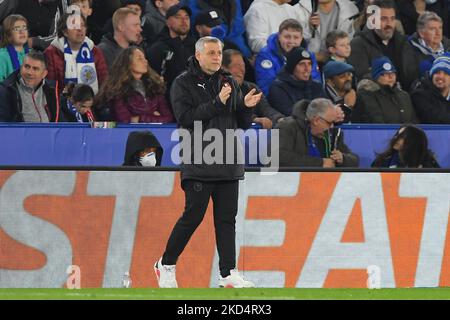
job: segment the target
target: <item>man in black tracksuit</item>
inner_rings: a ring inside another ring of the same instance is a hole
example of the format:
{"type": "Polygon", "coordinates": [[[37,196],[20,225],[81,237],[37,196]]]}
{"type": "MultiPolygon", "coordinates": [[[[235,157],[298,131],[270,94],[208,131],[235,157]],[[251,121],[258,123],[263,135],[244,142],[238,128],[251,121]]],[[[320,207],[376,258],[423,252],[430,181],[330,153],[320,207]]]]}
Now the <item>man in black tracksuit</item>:
{"type": "MultiPolygon", "coordinates": [[[[238,83],[221,70],[223,44],[216,37],[203,37],[197,42],[195,55],[189,59],[187,70],[174,80],[171,91],[171,100],[175,116],[180,127],[189,131],[191,139],[191,151],[189,155],[182,155],[181,173],[182,187],[185,193],[185,210],[182,216],[177,222],[169,238],[164,255],[154,266],[160,287],[177,287],[175,275],[175,263],[203,218],[211,197],[214,205],[214,220],[220,272],[219,287],[247,287],[254,286],[251,282],[244,280],[235,269],[236,263],[235,238],[235,224],[238,205],[238,194],[239,180],[244,179],[244,165],[236,162],[236,152],[234,152],[234,162],[227,161],[227,146],[222,146],[224,151],[221,158],[213,164],[209,164],[202,156],[200,162],[194,159],[195,152],[193,130],[202,127],[202,136],[207,129],[219,130],[226,145],[225,133],[227,129],[247,129],[251,126],[252,108],[259,102],[261,95],[252,90],[243,98],[238,83]]],[[[209,143],[202,142],[201,155],[209,143]]],[[[184,153],[185,148],[183,139],[181,146],[184,153]]]]}

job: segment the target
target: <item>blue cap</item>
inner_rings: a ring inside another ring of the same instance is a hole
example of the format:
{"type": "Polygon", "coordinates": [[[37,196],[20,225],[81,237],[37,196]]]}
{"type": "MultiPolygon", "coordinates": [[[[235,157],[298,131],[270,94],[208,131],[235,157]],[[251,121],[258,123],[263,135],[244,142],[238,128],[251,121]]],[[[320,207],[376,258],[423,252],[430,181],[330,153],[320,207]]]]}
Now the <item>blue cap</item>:
{"type": "Polygon", "coordinates": [[[387,57],[385,56],[381,56],[383,57],[376,58],[372,60],[372,78],[373,80],[377,80],[380,76],[386,73],[397,73],[397,71],[391,60],[387,57]]]}
{"type": "Polygon", "coordinates": [[[323,72],[326,79],[342,74],[348,72],[353,72],[355,68],[351,65],[343,62],[337,61],[329,61],[324,67],[323,72]]]}

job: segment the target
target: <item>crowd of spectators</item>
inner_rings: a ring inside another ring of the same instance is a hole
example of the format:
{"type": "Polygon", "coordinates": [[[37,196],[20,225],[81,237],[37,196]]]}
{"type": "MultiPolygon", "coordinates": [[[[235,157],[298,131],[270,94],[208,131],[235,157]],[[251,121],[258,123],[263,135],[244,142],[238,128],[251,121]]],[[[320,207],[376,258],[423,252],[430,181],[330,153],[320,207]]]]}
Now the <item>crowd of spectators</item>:
{"type": "MultiPolygon", "coordinates": [[[[253,89],[264,94],[253,112],[253,121],[265,128],[286,128],[285,119],[301,127],[310,122],[315,128],[317,118],[308,118],[303,100],[329,99],[336,110],[332,123],[450,124],[450,39],[450,0],[315,0],[181,0],[2,0],[0,6],[0,122],[76,122],[113,121],[121,123],[176,123],[170,99],[172,82],[186,70],[189,59],[195,55],[195,43],[200,37],[213,36],[224,42],[222,68],[236,80],[244,94],[253,89]]],[[[327,113],[328,109],[322,106],[319,111],[327,113]]]]}

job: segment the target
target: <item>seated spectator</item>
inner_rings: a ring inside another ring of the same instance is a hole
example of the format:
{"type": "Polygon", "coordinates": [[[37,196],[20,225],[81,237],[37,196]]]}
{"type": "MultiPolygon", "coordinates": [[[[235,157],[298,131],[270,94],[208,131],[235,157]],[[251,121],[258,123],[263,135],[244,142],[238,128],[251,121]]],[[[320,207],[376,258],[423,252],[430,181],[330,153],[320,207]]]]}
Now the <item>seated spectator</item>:
{"type": "Polygon", "coordinates": [[[429,73],[429,77],[423,77],[421,82],[411,95],[414,107],[421,123],[434,124],[450,124],[450,53],[447,53],[435,60],[429,73]]]}
{"type": "MultiPolygon", "coordinates": [[[[144,14],[145,10],[146,2],[145,0],[121,0],[121,6],[133,10],[140,17],[141,21],[141,30],[142,28],[141,36],[135,44],[140,45],[144,50],[149,47],[155,42],[157,34],[156,34],[150,21],[144,14]]],[[[113,34],[114,32],[113,23],[112,25],[112,19],[105,24],[103,32],[106,34],[113,34]]]]}
{"type": "Polygon", "coordinates": [[[11,73],[19,69],[24,57],[29,50],[27,43],[28,39],[28,32],[27,21],[23,16],[17,15],[10,15],[3,21],[3,40],[0,44],[0,82],[7,78],[11,73]]]}
{"type": "Polygon", "coordinates": [[[444,22],[444,33],[446,37],[450,37],[449,30],[450,27],[448,23],[449,15],[448,11],[450,6],[445,1],[435,0],[397,0],[398,14],[404,28],[406,34],[410,35],[416,32],[416,27],[418,20],[419,16],[427,11],[436,13],[444,22]]]}
{"type": "Polygon", "coordinates": [[[417,24],[417,32],[408,39],[408,44],[405,48],[404,56],[405,84],[405,90],[409,90],[413,87],[415,82],[419,80],[423,75],[429,71],[435,58],[450,50],[450,40],[446,38],[443,38],[442,29],[442,19],[436,14],[432,12],[425,12],[418,17],[417,24]]]}
{"type": "Polygon", "coordinates": [[[99,93],[98,101],[104,102],[110,106],[117,122],[124,123],[165,123],[174,122],[174,118],[171,110],[163,95],[165,90],[165,86],[161,79],[149,66],[142,49],[135,46],[131,46],[123,51],[117,58],[111,70],[111,74],[99,93]]]}
{"type": "MultiPolygon", "coordinates": [[[[224,46],[224,50],[230,49],[239,50],[240,52],[240,49],[235,43],[231,42],[225,38],[226,34],[226,30],[222,27],[223,21],[222,19],[215,10],[203,10],[196,15],[194,26],[195,24],[195,29],[199,37],[211,36],[215,37],[219,39],[223,42],[224,46]]],[[[245,81],[255,82],[255,78],[254,75],[255,71],[252,65],[248,59],[244,56],[245,70],[245,81]]]]}
{"type": "MultiPolygon", "coordinates": [[[[255,66],[256,82],[266,96],[267,94],[268,96],[270,87],[279,72],[286,63],[286,56],[293,48],[302,46],[306,48],[306,43],[303,38],[302,33],[302,26],[296,19],[287,19],[281,23],[278,32],[273,34],[268,38],[267,45],[260,50],[256,57],[255,66]]],[[[321,75],[314,55],[312,53],[311,58],[313,63],[312,68],[312,79],[321,82],[321,75]]]]}
{"type": "Polygon", "coordinates": [[[335,61],[346,62],[351,53],[350,39],[348,35],[345,31],[333,30],[327,34],[326,40],[325,40],[327,51],[329,57],[329,61],[335,61]]]}
{"type": "Polygon", "coordinates": [[[351,114],[356,102],[356,92],[352,87],[352,83],[354,68],[350,65],[346,63],[338,61],[329,61],[324,68],[324,75],[326,83],[325,92],[327,96],[333,103],[341,108],[345,115],[344,122],[350,122],[351,114]]]}
{"type": "Polygon", "coordinates": [[[127,139],[123,166],[136,166],[151,167],[160,166],[162,158],[163,153],[163,149],[160,143],[156,137],[148,130],[143,131],[134,131],[130,132],[127,139]]]}
{"type": "Polygon", "coordinates": [[[140,18],[136,12],[128,8],[119,8],[114,14],[112,20],[114,33],[105,35],[98,46],[103,53],[110,72],[115,59],[122,51],[130,46],[139,42],[141,38],[140,32],[142,31],[140,18]]]}
{"type": "Polygon", "coordinates": [[[250,6],[244,17],[245,28],[248,42],[250,48],[254,53],[258,53],[261,49],[267,45],[267,41],[270,35],[277,32],[281,23],[287,19],[296,19],[297,17],[292,7],[289,3],[292,0],[254,0],[250,6]]]}
{"type": "Polygon", "coordinates": [[[147,52],[146,56],[153,70],[154,70],[163,77],[166,83],[166,98],[169,102],[169,94],[172,83],[176,77],[186,69],[188,58],[195,53],[195,39],[190,33],[190,22],[191,10],[186,6],[180,4],[170,7],[166,14],[167,26],[163,28],[156,41],[147,52]]]}
{"type": "Polygon", "coordinates": [[[321,167],[325,168],[344,167],[358,167],[359,163],[359,157],[350,150],[345,144],[342,129],[334,128],[333,125],[336,120],[336,112],[331,101],[327,99],[319,98],[310,102],[306,100],[296,103],[292,115],[281,122],[275,127],[279,129],[279,157],[281,167],[321,167]],[[306,119],[305,116],[305,107],[306,109],[306,119]]]}
{"type": "Polygon", "coordinates": [[[96,117],[94,115],[93,105],[94,103],[94,93],[92,89],[89,85],[83,84],[79,84],[71,83],[66,86],[66,91],[64,94],[63,99],[61,99],[61,107],[67,109],[66,113],[68,122],[77,122],[81,123],[88,122],[92,122],[96,121],[96,117]]]}
{"type": "Polygon", "coordinates": [[[244,24],[241,4],[241,0],[221,0],[217,1],[203,0],[187,0],[186,2],[192,11],[191,22],[193,27],[199,13],[206,10],[213,11],[220,17],[222,21],[220,26],[223,31],[222,37],[218,37],[219,34],[207,34],[218,38],[223,42],[225,41],[230,42],[240,50],[244,57],[249,58],[251,57],[252,53],[246,42],[246,40],[244,36],[246,31],[244,24]]]}
{"type": "Polygon", "coordinates": [[[170,7],[179,3],[179,0],[147,0],[146,7],[145,17],[149,20],[156,34],[159,34],[166,25],[166,15],[167,11],[170,7]]]}
{"type": "Polygon", "coordinates": [[[299,47],[293,49],[288,53],[286,64],[275,80],[270,88],[269,98],[269,104],[286,116],[291,115],[293,105],[298,101],[305,99],[310,100],[321,97],[325,97],[325,94],[320,83],[316,82],[311,79],[312,65],[312,55],[304,48],[299,47]]]}
{"type": "Polygon", "coordinates": [[[373,81],[367,80],[369,83],[364,86],[358,87],[357,102],[352,114],[352,122],[365,123],[393,123],[397,124],[410,123],[417,123],[417,117],[408,93],[400,89],[397,85],[397,71],[389,58],[385,57],[376,58],[372,63],[372,75],[373,81]]]}
{"type": "Polygon", "coordinates": [[[44,81],[47,74],[47,69],[44,55],[40,52],[31,50],[25,57],[20,69],[11,74],[4,82],[0,83],[0,122],[65,122],[65,115],[60,110],[58,103],[57,94],[55,88],[49,85],[48,81],[44,81]]]}
{"type": "Polygon", "coordinates": [[[23,16],[27,19],[30,39],[29,42],[29,46],[37,50],[44,51],[57,36],[57,23],[62,15],[67,12],[67,6],[68,8],[67,0],[54,0],[48,1],[38,0],[19,0],[15,13],[23,16]]]}
{"type": "Polygon", "coordinates": [[[312,5],[314,1],[305,0],[301,0],[294,6],[295,10],[298,15],[298,20],[302,23],[304,36],[308,43],[308,49],[316,54],[319,61],[323,63],[327,57],[326,37],[329,32],[336,30],[345,31],[352,40],[354,33],[353,20],[358,15],[359,11],[355,4],[349,0],[337,0],[319,1],[315,13],[312,5]]]}
{"type": "Polygon", "coordinates": [[[366,29],[355,36],[351,42],[351,53],[346,62],[354,66],[355,70],[355,75],[358,80],[370,77],[371,72],[370,67],[373,59],[383,56],[387,56],[393,63],[398,73],[399,79],[402,84],[402,66],[403,52],[407,43],[406,37],[402,35],[395,29],[396,23],[396,15],[395,2],[391,0],[375,0],[373,4],[380,8],[380,29],[366,29]]]}
{"type": "Polygon", "coordinates": [[[410,125],[404,125],[398,130],[389,143],[388,149],[377,155],[371,166],[373,167],[390,168],[438,168],[440,167],[432,151],[428,149],[428,140],[424,131],[417,127],[410,125]]]}
{"type": "Polygon", "coordinates": [[[100,26],[98,22],[93,15],[93,0],[69,0],[69,5],[75,5],[79,7],[82,15],[86,18],[87,22],[87,36],[96,44],[99,42],[103,34],[102,30],[102,26],[100,26]]]}
{"type": "MultiPolygon", "coordinates": [[[[355,32],[356,33],[363,31],[371,25],[368,21],[368,17],[373,14],[374,11],[368,11],[368,7],[374,3],[374,0],[360,0],[358,1],[362,4],[357,6],[360,8],[358,17],[355,18],[353,23],[355,32]]],[[[405,33],[403,26],[400,20],[396,18],[395,23],[395,28],[400,34],[404,35],[405,33]]],[[[374,19],[370,22],[374,23],[374,19]]]]}
{"type": "MultiPolygon", "coordinates": [[[[259,94],[260,90],[256,84],[244,80],[245,76],[245,66],[242,54],[240,51],[232,49],[228,49],[223,52],[222,66],[223,70],[230,72],[233,78],[237,81],[244,96],[254,88],[255,88],[259,94]]],[[[280,113],[271,107],[264,95],[262,95],[260,100],[252,110],[253,112],[252,121],[260,124],[265,129],[270,129],[275,124],[283,119],[284,115],[280,113]]]]}
{"type": "Polygon", "coordinates": [[[58,36],[44,52],[46,57],[48,72],[47,78],[58,82],[60,91],[70,82],[88,84],[97,93],[102,83],[106,80],[108,73],[106,62],[102,52],[86,35],[86,18],[81,16],[79,28],[69,28],[67,21],[70,15],[66,14],[61,17],[58,23],[58,36]]]}

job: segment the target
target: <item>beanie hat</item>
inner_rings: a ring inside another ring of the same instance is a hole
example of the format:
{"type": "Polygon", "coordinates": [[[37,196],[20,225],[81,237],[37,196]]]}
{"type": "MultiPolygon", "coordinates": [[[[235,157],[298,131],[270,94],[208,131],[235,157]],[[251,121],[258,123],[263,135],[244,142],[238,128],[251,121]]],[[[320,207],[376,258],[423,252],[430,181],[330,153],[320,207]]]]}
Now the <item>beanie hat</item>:
{"type": "Polygon", "coordinates": [[[380,76],[386,73],[396,73],[397,71],[395,67],[389,58],[385,56],[377,58],[376,58],[372,60],[372,67],[371,65],[372,71],[372,78],[373,80],[377,80],[380,76]]]}
{"type": "Polygon", "coordinates": [[[296,47],[291,50],[287,55],[287,61],[285,67],[286,72],[292,74],[295,67],[299,62],[303,60],[307,60],[312,61],[311,53],[307,50],[301,47],[296,47]]]}
{"type": "Polygon", "coordinates": [[[435,59],[431,68],[429,72],[430,72],[430,77],[433,77],[434,74],[439,71],[443,71],[449,75],[450,75],[450,52],[447,52],[435,59]]]}
{"type": "Polygon", "coordinates": [[[353,72],[354,70],[353,66],[349,64],[343,62],[337,61],[329,61],[325,66],[323,70],[324,75],[326,79],[349,72],[353,72]]]}

